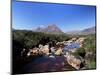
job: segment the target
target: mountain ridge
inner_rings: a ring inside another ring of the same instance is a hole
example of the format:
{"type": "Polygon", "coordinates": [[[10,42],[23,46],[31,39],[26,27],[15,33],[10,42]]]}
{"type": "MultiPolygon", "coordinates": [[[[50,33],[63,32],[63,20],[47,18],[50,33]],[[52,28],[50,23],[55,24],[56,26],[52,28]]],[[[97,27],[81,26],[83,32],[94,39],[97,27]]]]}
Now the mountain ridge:
{"type": "Polygon", "coordinates": [[[52,25],[49,25],[45,27],[39,27],[34,30],[36,32],[40,32],[53,34],[62,34],[64,32],[54,24],[50,24],[52,25]]]}
{"type": "Polygon", "coordinates": [[[96,28],[97,27],[93,26],[82,30],[71,31],[65,33],[67,34],[76,35],[86,35],[91,34],[95,34],[96,30],[96,28]]]}

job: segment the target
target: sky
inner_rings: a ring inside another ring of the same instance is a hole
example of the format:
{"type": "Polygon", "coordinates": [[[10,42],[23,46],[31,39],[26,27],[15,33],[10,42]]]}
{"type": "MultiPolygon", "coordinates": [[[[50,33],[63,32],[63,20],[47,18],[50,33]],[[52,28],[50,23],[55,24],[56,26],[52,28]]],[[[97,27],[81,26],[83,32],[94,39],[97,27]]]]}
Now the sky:
{"type": "Polygon", "coordinates": [[[34,29],[33,30],[37,28],[38,27],[45,27],[49,25],[54,24],[57,26],[64,32],[76,30],[80,30],[94,26],[95,26],[95,22],[96,8],[95,6],[78,5],[68,4],[54,4],[48,3],[32,2],[18,2],[20,1],[16,2],[15,0],[13,0],[12,5],[12,28],[17,29],[23,29],[30,30],[34,29]]]}

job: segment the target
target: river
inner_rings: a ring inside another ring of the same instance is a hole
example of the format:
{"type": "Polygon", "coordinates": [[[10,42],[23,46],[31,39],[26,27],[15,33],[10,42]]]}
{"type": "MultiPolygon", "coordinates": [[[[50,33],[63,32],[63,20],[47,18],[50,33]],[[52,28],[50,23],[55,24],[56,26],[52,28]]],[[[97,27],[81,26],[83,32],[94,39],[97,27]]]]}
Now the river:
{"type": "MultiPolygon", "coordinates": [[[[49,56],[43,56],[36,59],[32,61],[23,67],[23,72],[26,73],[36,73],[49,72],[62,71],[76,70],[74,68],[68,64],[65,57],[63,56],[65,55],[58,56],[53,55],[49,56]]],[[[77,43],[72,43],[69,45],[65,45],[63,49],[63,51],[65,51],[76,48],[79,48],[79,44],[77,43]]]]}
{"type": "Polygon", "coordinates": [[[23,70],[24,72],[29,73],[35,73],[48,72],[62,71],[63,71],[67,70],[65,71],[72,70],[76,70],[74,68],[67,63],[65,59],[67,59],[63,56],[55,56],[55,58],[47,57],[39,57],[38,59],[34,60],[30,63],[26,65],[25,66],[23,70]]]}

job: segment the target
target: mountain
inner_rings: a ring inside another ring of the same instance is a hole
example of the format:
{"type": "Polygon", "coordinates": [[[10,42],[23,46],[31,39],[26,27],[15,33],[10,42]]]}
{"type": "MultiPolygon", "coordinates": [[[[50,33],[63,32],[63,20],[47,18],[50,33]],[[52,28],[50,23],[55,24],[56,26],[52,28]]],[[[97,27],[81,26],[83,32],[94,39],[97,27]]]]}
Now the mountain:
{"type": "Polygon", "coordinates": [[[87,34],[94,34],[96,31],[96,27],[90,27],[92,28],[88,28],[81,31],[82,33],[87,34]]]}
{"type": "Polygon", "coordinates": [[[73,31],[68,32],[65,34],[77,35],[86,35],[91,34],[95,34],[96,30],[96,27],[94,26],[86,29],[73,31]]]}
{"type": "Polygon", "coordinates": [[[39,27],[35,30],[33,31],[37,32],[41,32],[54,34],[62,34],[63,33],[60,28],[59,28],[54,24],[50,25],[46,26],[48,27],[39,27]]]}

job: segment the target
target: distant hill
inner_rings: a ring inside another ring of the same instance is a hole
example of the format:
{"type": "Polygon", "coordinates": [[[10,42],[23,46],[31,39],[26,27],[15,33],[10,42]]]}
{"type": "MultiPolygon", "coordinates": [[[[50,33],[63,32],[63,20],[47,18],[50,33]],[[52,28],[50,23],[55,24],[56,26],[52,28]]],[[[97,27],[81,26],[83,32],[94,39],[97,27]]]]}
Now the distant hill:
{"type": "Polygon", "coordinates": [[[63,33],[61,29],[59,28],[54,24],[50,25],[46,26],[48,27],[39,27],[33,31],[37,32],[41,32],[54,34],[62,34],[63,33]]]}
{"type": "Polygon", "coordinates": [[[78,30],[74,31],[66,32],[66,34],[77,35],[86,35],[91,34],[95,34],[96,30],[96,27],[95,26],[82,30],[78,30]]]}
{"type": "Polygon", "coordinates": [[[82,33],[87,34],[94,34],[96,31],[96,27],[90,27],[92,28],[88,28],[81,31],[82,33]]]}
{"type": "Polygon", "coordinates": [[[80,32],[80,30],[72,30],[74,31],[69,31],[65,33],[68,34],[73,34],[71,35],[75,34],[79,34],[80,32]]]}

